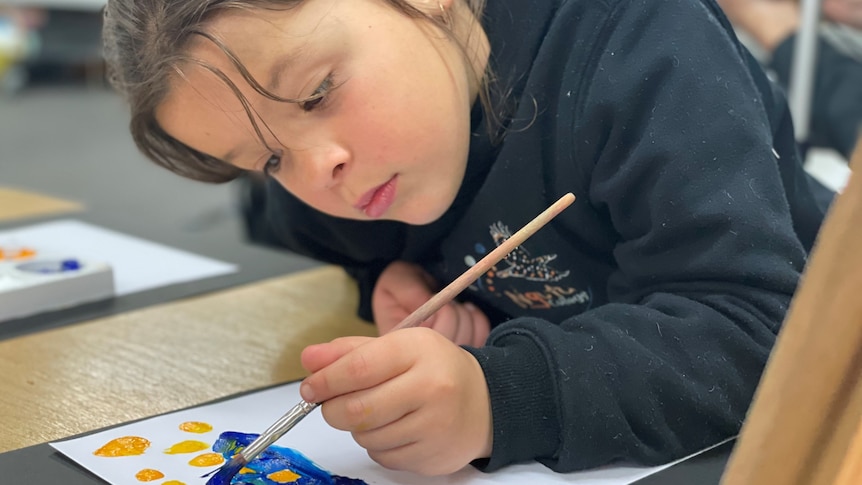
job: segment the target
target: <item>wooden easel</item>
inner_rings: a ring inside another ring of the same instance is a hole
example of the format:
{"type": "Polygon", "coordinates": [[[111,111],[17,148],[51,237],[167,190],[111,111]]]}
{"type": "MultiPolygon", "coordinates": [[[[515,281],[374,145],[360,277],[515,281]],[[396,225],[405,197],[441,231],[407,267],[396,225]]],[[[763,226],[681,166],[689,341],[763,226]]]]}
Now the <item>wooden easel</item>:
{"type": "MultiPolygon", "coordinates": [[[[846,188],[834,204],[825,222],[788,315],[721,483],[727,485],[862,485],[862,181],[859,174],[853,174],[846,188]]],[[[851,167],[862,168],[862,139],[851,161],[851,167]]]]}

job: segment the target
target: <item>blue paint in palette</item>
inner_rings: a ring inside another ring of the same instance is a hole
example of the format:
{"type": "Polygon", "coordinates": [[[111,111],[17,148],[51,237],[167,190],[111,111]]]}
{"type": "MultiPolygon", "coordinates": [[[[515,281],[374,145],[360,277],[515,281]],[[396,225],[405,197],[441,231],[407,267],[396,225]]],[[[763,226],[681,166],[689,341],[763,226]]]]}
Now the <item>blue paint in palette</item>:
{"type": "Polygon", "coordinates": [[[62,259],[64,260],[48,261],[37,261],[24,263],[17,266],[19,270],[30,273],[49,274],[57,274],[78,271],[83,267],[77,259],[62,259]]]}
{"type": "MultiPolygon", "coordinates": [[[[270,446],[257,457],[244,466],[247,473],[236,474],[231,481],[230,485],[284,485],[285,482],[279,482],[269,478],[271,474],[287,470],[300,476],[289,484],[294,485],[368,485],[364,481],[332,474],[316,465],[308,458],[296,450],[284,447],[270,446]]],[[[228,461],[238,452],[250,444],[259,435],[228,431],[222,433],[212,446],[213,451],[221,454],[228,461]]]]}

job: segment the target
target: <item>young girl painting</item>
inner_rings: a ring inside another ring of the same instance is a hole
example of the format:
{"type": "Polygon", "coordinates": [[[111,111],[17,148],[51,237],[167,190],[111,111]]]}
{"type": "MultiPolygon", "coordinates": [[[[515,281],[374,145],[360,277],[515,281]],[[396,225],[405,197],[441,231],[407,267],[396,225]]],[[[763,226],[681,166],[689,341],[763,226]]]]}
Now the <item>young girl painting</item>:
{"type": "Polygon", "coordinates": [[[306,348],[301,359],[309,374],[301,388],[304,399],[320,403],[327,423],[348,432],[382,466],[428,475],[451,473],[469,464],[490,472],[516,462],[537,461],[561,473],[622,460],[654,465],[693,452],[738,432],[824,213],[813,201],[795,144],[785,101],[739,44],[714,0],[108,0],[105,27],[106,51],[115,85],[131,106],[131,131],[140,150],[157,163],[185,177],[216,183],[242,176],[254,188],[248,223],[256,239],[343,266],[360,283],[361,315],[376,323],[380,338],[348,337],[306,348]],[[567,191],[578,196],[575,203],[421,327],[389,332],[401,319],[567,191]]]}

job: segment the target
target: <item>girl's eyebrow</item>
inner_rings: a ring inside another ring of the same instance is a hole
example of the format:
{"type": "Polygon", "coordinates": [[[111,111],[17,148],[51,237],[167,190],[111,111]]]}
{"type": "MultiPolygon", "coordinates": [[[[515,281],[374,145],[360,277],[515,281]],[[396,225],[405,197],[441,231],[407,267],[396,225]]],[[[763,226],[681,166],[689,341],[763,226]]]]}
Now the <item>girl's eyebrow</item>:
{"type": "Polygon", "coordinates": [[[270,67],[267,77],[268,81],[264,84],[264,88],[271,93],[277,92],[283,81],[284,74],[290,70],[290,68],[296,64],[300,58],[304,57],[308,53],[305,49],[298,47],[290,52],[277,58],[270,67]]]}

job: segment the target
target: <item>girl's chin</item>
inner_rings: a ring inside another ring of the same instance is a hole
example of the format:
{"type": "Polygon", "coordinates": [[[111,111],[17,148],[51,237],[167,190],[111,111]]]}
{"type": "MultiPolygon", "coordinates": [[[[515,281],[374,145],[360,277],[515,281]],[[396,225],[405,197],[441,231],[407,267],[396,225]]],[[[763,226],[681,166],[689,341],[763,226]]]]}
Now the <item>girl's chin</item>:
{"type": "Polygon", "coordinates": [[[438,220],[446,211],[451,206],[451,202],[444,204],[439,201],[434,201],[438,203],[432,205],[424,205],[419,203],[411,205],[411,207],[399,210],[397,214],[393,213],[393,219],[408,224],[417,226],[430,224],[438,220]]]}

